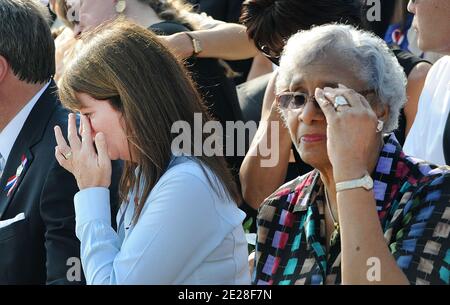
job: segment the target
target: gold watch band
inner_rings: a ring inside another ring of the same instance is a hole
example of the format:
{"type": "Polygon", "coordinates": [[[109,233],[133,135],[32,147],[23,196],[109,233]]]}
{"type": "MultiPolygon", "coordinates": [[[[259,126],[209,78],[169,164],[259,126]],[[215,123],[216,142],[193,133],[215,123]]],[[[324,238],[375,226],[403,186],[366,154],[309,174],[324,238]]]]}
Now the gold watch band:
{"type": "Polygon", "coordinates": [[[201,46],[200,40],[191,33],[189,32],[184,32],[191,40],[193,48],[193,52],[192,56],[197,56],[200,52],[204,51],[203,50],[201,46]]]}

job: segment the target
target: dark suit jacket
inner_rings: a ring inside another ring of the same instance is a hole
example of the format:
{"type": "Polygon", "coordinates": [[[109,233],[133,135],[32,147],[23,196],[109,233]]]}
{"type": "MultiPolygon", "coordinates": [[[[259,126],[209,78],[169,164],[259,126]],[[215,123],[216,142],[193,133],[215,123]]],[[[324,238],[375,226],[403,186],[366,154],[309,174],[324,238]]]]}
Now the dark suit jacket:
{"type": "MultiPolygon", "coordinates": [[[[80,245],[75,233],[75,219],[73,197],[78,190],[74,177],[57,163],[54,154],[56,144],[53,127],[58,124],[66,133],[68,111],[61,106],[56,95],[56,87],[53,82],[39,99],[27,119],[14,145],[7,161],[3,175],[0,181],[0,220],[10,219],[21,213],[25,213],[25,219],[0,229],[0,284],[65,284],[78,282],[69,282],[66,275],[74,263],[67,265],[70,258],[79,258],[80,245]],[[24,157],[28,161],[13,190],[9,192],[5,189],[8,180],[14,176],[24,157]]],[[[117,176],[112,187],[112,202],[117,201],[117,176]]],[[[78,283],[84,283],[83,275],[78,283]]]]}

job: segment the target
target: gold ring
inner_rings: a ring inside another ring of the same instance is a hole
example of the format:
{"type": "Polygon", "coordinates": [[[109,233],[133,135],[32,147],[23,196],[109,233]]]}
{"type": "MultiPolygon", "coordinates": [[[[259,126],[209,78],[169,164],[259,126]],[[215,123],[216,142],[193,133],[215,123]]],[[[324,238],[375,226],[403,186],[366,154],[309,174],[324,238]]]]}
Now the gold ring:
{"type": "Polygon", "coordinates": [[[67,152],[69,153],[63,154],[63,157],[67,160],[69,160],[72,156],[72,152],[71,151],[67,152]]]}

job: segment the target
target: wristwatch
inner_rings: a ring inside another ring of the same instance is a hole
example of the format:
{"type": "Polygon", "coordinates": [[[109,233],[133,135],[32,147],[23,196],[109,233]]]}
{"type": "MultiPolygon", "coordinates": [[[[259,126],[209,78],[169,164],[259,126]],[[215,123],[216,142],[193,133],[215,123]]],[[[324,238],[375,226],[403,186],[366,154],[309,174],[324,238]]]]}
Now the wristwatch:
{"type": "Polygon", "coordinates": [[[369,190],[373,189],[373,181],[369,174],[367,172],[366,175],[359,179],[357,179],[336,183],[336,192],[352,189],[359,188],[363,188],[369,191],[369,190]]]}
{"type": "Polygon", "coordinates": [[[200,40],[197,38],[192,34],[188,32],[184,32],[191,40],[193,47],[193,52],[192,56],[197,56],[201,51],[202,53],[203,49],[201,45],[200,40]]]}

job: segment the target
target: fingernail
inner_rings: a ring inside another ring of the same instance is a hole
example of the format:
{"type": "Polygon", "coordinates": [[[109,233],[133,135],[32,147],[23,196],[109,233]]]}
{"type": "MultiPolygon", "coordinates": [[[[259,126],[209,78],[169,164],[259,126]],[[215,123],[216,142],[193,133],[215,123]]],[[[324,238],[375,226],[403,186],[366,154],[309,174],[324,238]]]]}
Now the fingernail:
{"type": "Polygon", "coordinates": [[[319,100],[323,100],[323,94],[324,94],[322,89],[318,88],[316,88],[315,94],[316,98],[321,99],[319,100]]]}
{"type": "Polygon", "coordinates": [[[97,133],[96,138],[99,140],[104,140],[104,136],[103,133],[97,133]]]}
{"type": "Polygon", "coordinates": [[[333,97],[333,94],[329,92],[326,92],[324,93],[326,97],[333,97]]]}

